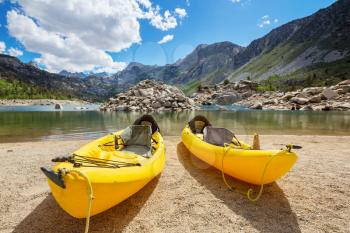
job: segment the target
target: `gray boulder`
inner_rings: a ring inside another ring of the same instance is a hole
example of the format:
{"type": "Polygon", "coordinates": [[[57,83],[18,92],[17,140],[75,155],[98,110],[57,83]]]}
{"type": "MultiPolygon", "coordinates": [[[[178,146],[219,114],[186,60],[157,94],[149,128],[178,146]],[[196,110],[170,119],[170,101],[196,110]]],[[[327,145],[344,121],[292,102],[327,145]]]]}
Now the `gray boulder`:
{"type": "Polygon", "coordinates": [[[282,98],[283,100],[287,101],[294,97],[295,95],[295,93],[293,93],[289,92],[285,94],[282,98]]]}
{"type": "Polygon", "coordinates": [[[140,95],[144,97],[149,96],[153,96],[154,92],[154,89],[152,88],[149,88],[145,89],[139,89],[139,91],[140,95]]]}
{"type": "Polygon", "coordinates": [[[307,94],[308,95],[315,95],[321,93],[324,89],[324,87],[311,87],[307,88],[304,88],[302,91],[302,92],[307,94]]]}
{"type": "Polygon", "coordinates": [[[274,104],[274,105],[278,104],[278,100],[276,99],[270,99],[266,100],[261,104],[266,105],[274,104]]]}
{"type": "Polygon", "coordinates": [[[329,88],[327,88],[322,91],[322,96],[326,99],[332,99],[338,96],[338,93],[335,91],[329,88]]]}
{"type": "Polygon", "coordinates": [[[302,111],[313,111],[313,108],[311,106],[307,105],[299,109],[302,111]]]}
{"type": "Polygon", "coordinates": [[[127,111],[128,109],[128,107],[124,105],[120,105],[116,107],[115,110],[118,111],[127,111]]]}
{"type": "Polygon", "coordinates": [[[251,106],[250,105],[250,109],[262,110],[263,106],[262,107],[262,103],[258,102],[256,103],[251,106]]]}
{"type": "Polygon", "coordinates": [[[320,103],[321,101],[321,95],[317,95],[313,96],[307,100],[311,103],[320,103]]]}
{"type": "Polygon", "coordinates": [[[160,102],[156,102],[152,104],[152,108],[157,109],[161,107],[161,103],[160,102]]]}
{"type": "Polygon", "coordinates": [[[337,85],[341,85],[339,86],[344,85],[350,85],[350,79],[346,80],[345,80],[337,84],[337,85]]]}
{"type": "Polygon", "coordinates": [[[347,103],[341,102],[337,102],[333,103],[332,107],[337,109],[344,110],[350,110],[350,104],[348,101],[347,103]]]}
{"type": "Polygon", "coordinates": [[[337,89],[335,91],[338,93],[336,94],[342,95],[347,93],[350,92],[350,85],[340,85],[342,86],[337,86],[337,89]]]}
{"type": "Polygon", "coordinates": [[[308,104],[308,99],[304,98],[294,97],[290,99],[290,102],[296,103],[302,105],[306,104],[307,102],[308,104]]]}
{"type": "Polygon", "coordinates": [[[227,105],[232,104],[240,100],[241,98],[239,94],[237,93],[232,92],[230,93],[223,93],[217,94],[216,98],[214,98],[215,103],[219,104],[220,105],[227,105]]]}

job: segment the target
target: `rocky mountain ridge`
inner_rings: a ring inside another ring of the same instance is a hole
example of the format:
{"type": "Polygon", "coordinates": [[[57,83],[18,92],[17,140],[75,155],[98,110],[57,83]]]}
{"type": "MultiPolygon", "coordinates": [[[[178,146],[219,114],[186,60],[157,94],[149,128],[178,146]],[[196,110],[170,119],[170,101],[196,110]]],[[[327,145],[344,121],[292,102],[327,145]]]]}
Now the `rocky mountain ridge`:
{"type": "Polygon", "coordinates": [[[302,19],[294,20],[273,30],[261,38],[254,40],[245,48],[230,42],[222,42],[209,45],[200,45],[189,55],[173,64],[162,66],[150,66],[130,64],[127,72],[123,71],[116,75],[125,83],[134,84],[143,79],[154,79],[181,86],[189,93],[193,92],[200,84],[212,84],[219,83],[226,79],[233,81],[248,78],[260,80],[269,78],[270,76],[279,75],[286,80],[295,79],[301,86],[306,85],[305,81],[310,75],[317,76],[312,85],[331,83],[335,83],[345,79],[350,75],[350,66],[346,65],[350,62],[350,0],[339,0],[330,6],[302,19]]]}
{"type": "Polygon", "coordinates": [[[272,77],[280,82],[280,86],[287,86],[295,89],[308,86],[328,86],[349,78],[350,70],[350,0],[339,0],[330,6],[302,19],[294,20],[275,29],[266,35],[250,43],[246,48],[227,41],[208,45],[204,44],[199,45],[192,53],[174,63],[163,66],[149,65],[132,62],[123,70],[113,75],[101,74],[88,75],[80,73],[61,72],[61,74],[54,74],[41,70],[33,64],[24,64],[16,58],[6,55],[0,55],[0,74],[2,79],[17,80],[47,89],[66,93],[80,98],[100,100],[106,99],[114,94],[124,91],[143,80],[149,79],[161,81],[181,87],[188,94],[193,93],[201,85],[222,83],[225,79],[232,81],[247,79],[256,80],[268,80],[272,77]]]}
{"type": "Polygon", "coordinates": [[[8,55],[0,54],[0,79],[3,79],[7,81],[17,81],[25,83],[51,91],[56,92],[61,92],[67,95],[81,99],[96,100],[102,100],[114,94],[118,88],[118,84],[116,80],[110,77],[90,76],[84,78],[68,77],[48,72],[41,69],[31,64],[25,64],[16,58],[8,55]]]}

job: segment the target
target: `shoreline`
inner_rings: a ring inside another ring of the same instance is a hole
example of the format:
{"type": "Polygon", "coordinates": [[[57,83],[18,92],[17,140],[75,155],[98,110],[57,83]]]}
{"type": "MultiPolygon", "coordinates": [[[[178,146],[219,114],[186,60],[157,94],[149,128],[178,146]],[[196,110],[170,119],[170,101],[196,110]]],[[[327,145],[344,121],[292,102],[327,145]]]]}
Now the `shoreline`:
{"type": "MultiPolygon", "coordinates": [[[[211,104],[197,105],[197,108],[190,110],[183,110],[179,111],[175,110],[171,111],[167,110],[141,111],[117,110],[111,111],[107,110],[101,110],[102,103],[90,102],[82,100],[67,100],[45,99],[0,99],[0,107],[19,107],[42,106],[55,106],[57,103],[61,106],[68,105],[83,106],[93,104],[101,106],[94,111],[105,112],[128,112],[141,113],[164,113],[175,112],[173,113],[188,111],[207,111],[206,106],[212,106],[216,108],[208,111],[239,111],[241,110],[234,110],[230,109],[233,105],[243,109],[242,111],[275,111],[279,112],[280,111],[303,112],[307,111],[312,112],[350,112],[350,107],[348,110],[330,109],[319,108],[314,110],[308,109],[292,109],[284,107],[270,105],[264,106],[263,110],[260,108],[254,109],[251,104],[248,100],[246,101],[242,100],[230,105],[223,105],[211,104]]],[[[324,107],[327,105],[321,105],[324,107]]],[[[54,112],[54,109],[51,111],[54,112]]]]}
{"type": "MultiPolygon", "coordinates": [[[[274,183],[267,185],[260,200],[255,203],[249,202],[244,194],[252,186],[227,177],[229,183],[238,186],[238,191],[229,191],[223,183],[220,172],[195,158],[181,143],[181,138],[177,136],[165,136],[166,154],[166,166],[161,175],[152,181],[137,193],[118,205],[105,212],[91,218],[90,232],[191,232],[274,232],[346,232],[350,226],[350,202],[348,194],[350,190],[350,178],[348,158],[348,143],[350,136],[330,136],[260,135],[261,144],[263,149],[278,148],[287,142],[303,146],[302,150],[294,150],[299,156],[297,163],[286,176],[274,183]]],[[[3,167],[0,171],[0,182],[3,187],[0,191],[0,232],[30,233],[39,232],[82,232],[86,221],[72,218],[61,209],[50,194],[45,177],[40,171],[39,166],[52,165],[51,158],[68,154],[91,140],[78,140],[62,141],[57,140],[48,142],[0,143],[0,156],[3,162],[3,167]]],[[[252,135],[242,136],[252,139],[252,135]]]]}
{"type": "Polygon", "coordinates": [[[53,105],[58,104],[63,105],[67,104],[74,105],[85,105],[90,104],[92,103],[87,101],[81,100],[76,100],[78,99],[70,100],[66,100],[48,99],[0,99],[0,106],[29,106],[48,105],[53,105]]]}
{"type": "MultiPolygon", "coordinates": [[[[88,139],[87,138],[83,138],[71,137],[62,135],[62,137],[57,137],[53,139],[40,138],[32,139],[26,139],[14,141],[9,140],[0,142],[0,145],[22,143],[31,143],[52,142],[69,142],[73,141],[80,142],[88,142],[97,139],[96,137],[88,139]]],[[[350,134],[346,135],[332,135],[306,134],[302,135],[294,134],[258,134],[260,138],[265,137],[289,137],[287,138],[298,137],[311,138],[315,137],[330,138],[341,138],[339,139],[349,138],[349,142],[350,140],[350,134]]],[[[253,135],[243,135],[237,134],[236,136],[246,143],[251,144],[253,139],[253,135]]],[[[163,135],[164,138],[174,139],[175,138],[179,138],[179,136],[177,135],[167,135],[165,136],[163,135]]],[[[283,146],[288,144],[290,142],[286,142],[283,144],[279,144],[275,146],[283,146]]]]}

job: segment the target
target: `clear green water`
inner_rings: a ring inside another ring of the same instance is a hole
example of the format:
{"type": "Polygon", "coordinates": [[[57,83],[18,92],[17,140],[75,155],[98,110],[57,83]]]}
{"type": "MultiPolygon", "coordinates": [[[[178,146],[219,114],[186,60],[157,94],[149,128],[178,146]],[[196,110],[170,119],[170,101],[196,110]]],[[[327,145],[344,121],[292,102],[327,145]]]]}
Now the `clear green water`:
{"type": "MultiPolygon", "coordinates": [[[[202,110],[202,111],[171,113],[153,114],[155,118],[158,122],[162,131],[163,135],[179,135],[184,125],[196,114],[201,114],[207,117],[211,121],[213,125],[227,128],[238,134],[252,134],[256,132],[260,134],[279,134],[302,135],[350,135],[350,113],[342,112],[308,112],[276,111],[248,111],[244,110],[232,111],[222,111],[202,110]]],[[[86,139],[98,137],[125,127],[130,124],[140,115],[136,113],[127,113],[121,112],[105,113],[97,111],[6,111],[0,111],[0,142],[65,139],[86,139]]]]}

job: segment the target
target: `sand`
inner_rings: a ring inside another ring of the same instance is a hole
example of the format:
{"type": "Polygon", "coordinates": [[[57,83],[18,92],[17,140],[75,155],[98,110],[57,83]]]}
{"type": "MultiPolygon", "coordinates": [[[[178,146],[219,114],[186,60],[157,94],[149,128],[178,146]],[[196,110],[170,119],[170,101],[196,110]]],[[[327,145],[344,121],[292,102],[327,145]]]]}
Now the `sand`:
{"type": "MultiPolygon", "coordinates": [[[[238,191],[229,191],[223,183],[219,171],[206,165],[192,156],[180,142],[180,137],[166,137],[167,156],[166,167],[162,174],[151,182],[140,191],[125,201],[111,209],[92,218],[90,232],[249,232],[350,232],[350,137],[294,136],[260,136],[263,148],[281,148],[279,144],[289,142],[303,146],[303,149],[297,151],[300,160],[286,176],[274,183],[267,186],[260,200],[255,203],[250,202],[242,193],[252,186],[233,179],[227,180],[238,187],[238,191]]],[[[41,165],[49,165],[52,157],[67,154],[87,142],[85,141],[50,141],[44,142],[7,143],[0,144],[0,157],[2,165],[0,172],[0,232],[30,233],[35,232],[55,233],[60,232],[83,232],[85,221],[72,218],[58,206],[49,191],[45,178],[38,169],[41,165]]]]}

